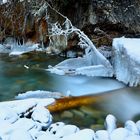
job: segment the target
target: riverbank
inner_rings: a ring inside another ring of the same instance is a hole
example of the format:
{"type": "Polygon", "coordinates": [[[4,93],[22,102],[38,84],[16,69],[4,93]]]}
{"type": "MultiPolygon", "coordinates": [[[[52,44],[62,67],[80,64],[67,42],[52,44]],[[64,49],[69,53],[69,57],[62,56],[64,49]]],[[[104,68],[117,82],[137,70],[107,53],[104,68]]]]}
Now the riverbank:
{"type": "Polygon", "coordinates": [[[64,123],[59,121],[60,122],[53,123],[53,119],[52,116],[48,110],[43,107],[52,104],[55,100],[50,98],[48,99],[29,99],[17,101],[5,102],[1,102],[0,105],[0,117],[1,127],[4,129],[0,129],[0,136],[2,140],[15,140],[19,139],[26,140],[43,140],[47,139],[52,140],[69,140],[77,138],[81,140],[94,140],[100,140],[104,139],[105,140],[118,140],[116,139],[122,140],[120,139],[129,140],[139,140],[140,138],[140,121],[134,122],[129,120],[125,122],[124,126],[120,127],[117,126],[117,119],[112,115],[107,115],[105,120],[105,130],[93,130],[88,128],[84,129],[79,129],[78,126],[64,123]]]}

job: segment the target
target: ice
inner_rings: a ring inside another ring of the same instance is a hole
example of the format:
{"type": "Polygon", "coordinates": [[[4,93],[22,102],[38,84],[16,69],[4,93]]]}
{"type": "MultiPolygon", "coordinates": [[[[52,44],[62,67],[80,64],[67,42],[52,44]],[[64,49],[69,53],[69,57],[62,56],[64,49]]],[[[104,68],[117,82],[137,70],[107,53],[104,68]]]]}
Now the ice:
{"type": "Polygon", "coordinates": [[[57,92],[53,92],[41,90],[38,90],[34,91],[28,91],[24,93],[19,94],[14,98],[16,99],[20,99],[35,98],[60,98],[64,96],[62,93],[57,92]]]}
{"type": "Polygon", "coordinates": [[[34,51],[39,48],[38,47],[39,44],[33,44],[30,46],[29,46],[25,44],[26,45],[19,45],[21,46],[17,45],[13,45],[13,46],[10,53],[8,54],[11,55],[17,55],[17,56],[22,54],[34,51]]]}
{"type": "Polygon", "coordinates": [[[140,39],[134,39],[127,38],[121,37],[123,38],[115,38],[113,41],[113,57],[112,61],[115,72],[115,75],[118,80],[124,82],[124,83],[129,85],[130,86],[138,86],[140,83],[140,49],[140,39]]]}
{"type": "Polygon", "coordinates": [[[0,46],[0,53],[8,53],[10,55],[14,55],[18,56],[23,54],[26,53],[33,51],[37,51],[39,49],[38,45],[39,47],[39,44],[28,43],[28,41],[26,44],[20,45],[14,41],[8,40],[7,42],[2,45],[1,43],[0,46]]]}
{"type": "MultiPolygon", "coordinates": [[[[72,58],[64,61],[53,67],[48,69],[50,72],[62,75],[65,74],[71,74],[75,75],[82,74],[82,75],[95,76],[112,77],[113,75],[113,69],[110,63],[96,48],[92,42],[81,30],[74,27],[69,19],[58,12],[56,11],[54,11],[65,19],[65,21],[62,26],[57,22],[53,24],[49,23],[52,25],[52,29],[51,27],[50,32],[52,38],[59,35],[60,36],[62,35],[66,37],[66,38],[72,33],[73,33],[77,34],[79,38],[79,42],[78,45],[85,51],[85,55],[81,58],[72,58]],[[100,69],[97,75],[96,72],[98,71],[97,67],[99,66],[100,68],[100,69]],[[91,68],[92,66],[92,68],[89,75],[89,69],[91,68]],[[88,68],[84,69],[86,68],[84,67],[90,67],[88,68]],[[100,66],[101,64],[102,66],[101,68],[100,66]],[[77,70],[78,68],[78,72],[76,72],[77,70]],[[81,69],[81,73],[80,71],[81,69]]],[[[50,41],[50,47],[52,47],[52,50],[57,50],[57,52],[55,53],[62,52],[67,48],[67,45],[65,45],[65,47],[60,45],[58,46],[56,45],[56,41],[50,41]]]]}

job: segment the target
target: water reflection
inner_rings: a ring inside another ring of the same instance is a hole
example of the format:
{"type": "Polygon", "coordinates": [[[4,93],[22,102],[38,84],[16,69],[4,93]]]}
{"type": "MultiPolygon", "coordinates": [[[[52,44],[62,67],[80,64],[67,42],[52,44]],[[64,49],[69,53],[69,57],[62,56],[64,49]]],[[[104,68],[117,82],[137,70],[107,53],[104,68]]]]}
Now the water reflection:
{"type": "Polygon", "coordinates": [[[99,96],[99,101],[92,105],[93,109],[101,110],[113,114],[119,118],[119,120],[124,121],[128,119],[132,119],[136,116],[140,114],[140,87],[136,88],[130,88],[118,89],[125,87],[125,85],[113,79],[105,78],[97,78],[82,76],[61,76],[49,73],[45,69],[49,65],[54,65],[63,60],[64,59],[59,57],[53,56],[48,56],[45,54],[31,54],[29,55],[24,55],[20,57],[10,57],[7,55],[0,55],[0,101],[9,100],[13,99],[18,93],[25,92],[29,90],[41,90],[58,91],[67,94],[67,90],[71,92],[71,95],[76,96],[88,94],[95,94],[104,91],[104,93],[99,96]],[[23,66],[26,65],[31,68],[27,69],[23,66]],[[111,91],[109,90],[120,89],[115,91],[111,91]],[[105,91],[108,91],[107,94],[105,91]]]}
{"type": "MultiPolygon", "coordinates": [[[[140,113],[140,87],[135,88],[131,88],[127,87],[128,88],[118,89],[120,90],[111,91],[106,94],[103,95],[101,99],[101,102],[98,102],[97,105],[100,109],[105,111],[109,113],[111,113],[118,117],[118,119],[124,122],[129,119],[134,119],[134,117],[139,115],[140,113]]],[[[139,118],[140,120],[140,117],[139,118]]]]}

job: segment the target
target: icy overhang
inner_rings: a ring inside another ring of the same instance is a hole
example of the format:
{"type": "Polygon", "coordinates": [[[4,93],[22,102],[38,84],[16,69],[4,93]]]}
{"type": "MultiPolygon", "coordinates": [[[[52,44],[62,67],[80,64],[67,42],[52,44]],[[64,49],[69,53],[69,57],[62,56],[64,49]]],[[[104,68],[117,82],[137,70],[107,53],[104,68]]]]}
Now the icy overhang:
{"type": "Polygon", "coordinates": [[[130,86],[136,86],[140,85],[140,39],[135,39],[127,38],[121,37],[123,38],[115,38],[113,41],[113,65],[115,73],[116,78],[120,81],[124,82],[124,83],[129,85],[130,86]]]}

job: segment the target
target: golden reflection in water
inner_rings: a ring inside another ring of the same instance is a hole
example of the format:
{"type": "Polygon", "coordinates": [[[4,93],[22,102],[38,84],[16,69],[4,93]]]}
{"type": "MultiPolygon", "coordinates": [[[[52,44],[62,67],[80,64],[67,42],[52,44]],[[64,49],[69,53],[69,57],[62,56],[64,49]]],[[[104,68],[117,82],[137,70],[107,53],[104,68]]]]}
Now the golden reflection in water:
{"type": "Polygon", "coordinates": [[[124,122],[125,121],[129,119],[133,119],[136,115],[140,114],[140,87],[135,88],[131,88],[127,87],[128,88],[118,89],[120,90],[115,90],[108,92],[94,95],[90,95],[77,97],[68,97],[60,99],[57,99],[55,103],[54,104],[47,107],[51,112],[55,112],[69,109],[84,105],[88,105],[93,107],[93,110],[95,106],[98,107],[99,110],[105,111],[114,115],[120,120],[124,122]]]}

